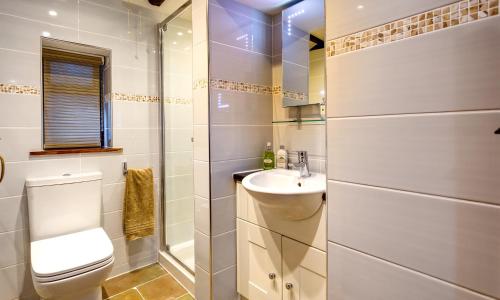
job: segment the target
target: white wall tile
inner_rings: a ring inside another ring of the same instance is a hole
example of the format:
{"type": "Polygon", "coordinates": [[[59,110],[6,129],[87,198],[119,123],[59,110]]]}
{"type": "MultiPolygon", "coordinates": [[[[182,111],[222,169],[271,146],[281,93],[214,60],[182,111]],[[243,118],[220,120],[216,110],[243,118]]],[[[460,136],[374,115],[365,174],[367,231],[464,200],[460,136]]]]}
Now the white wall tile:
{"type": "Polygon", "coordinates": [[[425,35],[396,42],[327,59],[328,84],[328,117],[335,117],[426,112],[474,110],[500,108],[500,87],[493,78],[499,77],[500,61],[496,55],[500,50],[500,18],[489,18],[482,21],[438,31],[425,35]],[[471,53],[476,57],[472,60],[468,59],[471,53]]]}
{"type": "Polygon", "coordinates": [[[0,268],[2,268],[18,264],[29,261],[29,235],[28,230],[18,230],[4,233],[0,233],[0,253],[3,253],[0,257],[0,268]]]}
{"type": "Polygon", "coordinates": [[[197,268],[201,268],[206,271],[210,271],[210,237],[202,233],[195,229],[194,237],[195,247],[195,259],[197,268]]]}
{"type": "Polygon", "coordinates": [[[239,159],[261,157],[264,149],[267,142],[272,142],[272,126],[248,125],[217,125],[210,128],[211,160],[215,162],[220,161],[239,159]]]}
{"type": "Polygon", "coordinates": [[[126,179],[123,175],[123,168],[122,163],[127,160],[121,155],[113,154],[86,154],[81,157],[81,164],[82,172],[91,172],[98,171],[102,172],[103,176],[103,184],[109,184],[122,182],[126,179]]]}
{"type": "Polygon", "coordinates": [[[194,136],[193,149],[193,156],[195,160],[204,161],[209,161],[209,130],[208,125],[195,125],[193,128],[194,133],[193,138],[194,136]]]}
{"type": "Polygon", "coordinates": [[[230,231],[235,230],[236,228],[236,198],[233,194],[232,196],[214,199],[211,200],[211,206],[212,234],[216,235],[230,231]]]}
{"type": "Polygon", "coordinates": [[[210,199],[209,175],[210,171],[208,162],[194,160],[194,191],[195,195],[208,199],[210,199]]]}
{"type": "Polygon", "coordinates": [[[500,246],[500,239],[496,233],[500,231],[500,206],[487,205],[445,198],[329,181],[328,187],[329,197],[329,240],[421,272],[494,297],[499,297],[500,293],[498,267],[500,260],[498,253],[500,246]]]}
{"type": "Polygon", "coordinates": [[[208,125],[209,109],[208,88],[201,88],[193,90],[193,125],[208,125]]]}
{"type": "Polygon", "coordinates": [[[20,52],[13,50],[0,49],[0,68],[3,70],[10,70],[7,72],[0,72],[0,82],[11,84],[19,84],[28,85],[40,88],[41,73],[40,70],[40,58],[39,54],[20,52]]]}
{"type": "Polygon", "coordinates": [[[225,161],[215,162],[211,164],[211,196],[213,199],[220,198],[236,194],[235,184],[232,175],[233,173],[245,170],[251,170],[260,168],[261,164],[261,158],[251,158],[253,159],[248,159],[225,161]]]}
{"type": "Polygon", "coordinates": [[[17,1],[2,1],[0,4],[0,13],[12,15],[53,24],[77,29],[78,23],[78,18],[77,14],[78,10],[78,1],[76,0],[59,1],[55,0],[39,0],[37,1],[23,0],[17,1]],[[48,13],[52,10],[56,12],[58,16],[53,16],[48,13]]]}
{"type": "Polygon", "coordinates": [[[211,223],[210,208],[210,202],[208,199],[197,196],[195,196],[195,229],[206,235],[211,235],[210,221],[211,223]]]}
{"type": "Polygon", "coordinates": [[[194,221],[194,199],[192,195],[191,196],[170,201],[166,201],[165,206],[165,213],[166,225],[174,224],[189,221],[194,221]]]}
{"type": "Polygon", "coordinates": [[[438,7],[453,2],[449,0],[438,0],[418,1],[406,0],[396,4],[392,1],[388,0],[375,0],[360,3],[347,0],[340,0],[338,1],[325,1],[326,7],[326,39],[328,40],[383,24],[395,20],[438,7]],[[357,9],[360,4],[364,5],[362,9],[357,9]]]}
{"type": "Polygon", "coordinates": [[[230,124],[253,125],[270,125],[272,121],[272,96],[249,93],[245,93],[216,89],[210,89],[211,124],[230,124]]]}
{"type": "Polygon", "coordinates": [[[195,165],[195,171],[193,175],[191,174],[175,176],[165,178],[165,186],[167,187],[165,191],[165,199],[168,201],[183,198],[189,197],[193,195],[193,178],[196,178],[196,164],[195,165]]]}
{"type": "Polygon", "coordinates": [[[125,183],[116,183],[114,184],[107,184],[103,186],[103,213],[111,212],[123,209],[125,190],[125,183]]]}
{"type": "Polygon", "coordinates": [[[211,278],[208,272],[206,271],[201,267],[197,265],[196,264],[195,273],[195,295],[197,300],[210,300],[211,298],[211,278]]]}
{"type": "Polygon", "coordinates": [[[10,163],[6,163],[5,169],[6,168],[4,180],[0,186],[0,198],[4,197],[19,196],[25,193],[25,184],[26,178],[34,177],[55,176],[67,173],[80,173],[80,162],[79,158],[66,158],[64,159],[55,159],[37,160],[22,162],[10,163]]]}
{"type": "Polygon", "coordinates": [[[328,242],[328,273],[337,275],[328,277],[328,299],[346,298],[354,300],[374,299],[397,300],[403,299],[412,300],[430,299],[451,300],[480,300],[492,299],[426,275],[409,270],[365,254],[328,242]]]}
{"type": "Polygon", "coordinates": [[[223,299],[232,300],[239,299],[236,289],[236,276],[237,268],[236,266],[232,266],[213,275],[213,299],[223,299]]]}
{"type": "Polygon", "coordinates": [[[42,126],[41,111],[41,105],[42,101],[40,96],[34,96],[11,94],[0,94],[0,105],[2,109],[0,111],[0,127],[32,127],[39,128],[42,126]]]}
{"type": "Polygon", "coordinates": [[[212,264],[213,272],[215,273],[236,264],[236,230],[235,230],[218,235],[212,236],[212,264]]]}
{"type": "Polygon", "coordinates": [[[291,152],[289,158],[292,158],[296,151],[307,151],[310,158],[324,158],[326,155],[326,129],[324,124],[303,124],[299,126],[296,124],[273,124],[273,134],[274,140],[273,145],[276,152],[278,150],[280,145],[284,145],[286,150],[291,152]]]}
{"type": "Polygon", "coordinates": [[[36,293],[33,287],[31,276],[31,269],[29,265],[25,264],[20,264],[5,268],[0,270],[0,291],[2,291],[2,296],[6,299],[15,299],[19,297],[23,299],[36,299],[36,293]]]}
{"type": "Polygon", "coordinates": [[[35,150],[40,150],[42,147],[42,134],[40,128],[0,128],[0,152],[7,163],[8,162],[12,162],[25,161],[29,160],[29,152],[35,150]]]}
{"type": "Polygon", "coordinates": [[[500,149],[500,140],[493,132],[498,128],[499,112],[472,112],[468,113],[457,113],[384,117],[362,118],[328,119],[328,178],[337,180],[452,197],[500,204],[500,160],[496,159],[496,154],[500,149]]]}
{"type": "Polygon", "coordinates": [[[167,152],[163,155],[165,155],[165,176],[171,176],[182,175],[193,174],[193,152],[187,151],[189,152],[167,152]]]}
{"type": "Polygon", "coordinates": [[[104,213],[103,224],[103,228],[106,232],[110,239],[114,239],[122,237],[124,235],[123,228],[123,212],[124,211],[121,210],[117,211],[108,213],[104,213]]]}
{"type": "Polygon", "coordinates": [[[236,81],[270,86],[272,84],[271,71],[271,57],[266,55],[258,54],[224,45],[212,42],[210,44],[210,77],[212,78],[236,81]],[[234,66],[238,66],[238,71],[235,72],[234,66]]]}
{"type": "Polygon", "coordinates": [[[28,227],[27,206],[27,198],[24,194],[23,196],[19,196],[4,198],[0,198],[0,232],[4,232],[18,230],[23,229],[28,227]]]}
{"type": "Polygon", "coordinates": [[[50,37],[67,41],[77,42],[77,31],[73,29],[51,25],[52,24],[38,22],[7,15],[3,15],[0,19],[0,48],[16,50],[39,54],[40,52],[40,38],[44,32],[50,33],[50,37]]]}
{"type": "Polygon", "coordinates": [[[209,29],[210,40],[247,50],[269,55],[271,55],[271,26],[246,16],[240,12],[229,10],[219,6],[211,4],[209,7],[209,29]]]}

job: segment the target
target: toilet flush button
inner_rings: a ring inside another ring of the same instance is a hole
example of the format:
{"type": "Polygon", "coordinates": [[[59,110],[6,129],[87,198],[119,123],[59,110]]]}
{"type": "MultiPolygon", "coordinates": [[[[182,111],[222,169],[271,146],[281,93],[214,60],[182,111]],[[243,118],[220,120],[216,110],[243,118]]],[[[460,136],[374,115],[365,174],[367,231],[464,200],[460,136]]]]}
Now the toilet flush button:
{"type": "Polygon", "coordinates": [[[61,176],[68,177],[72,175],[70,173],[66,173],[61,176]]]}

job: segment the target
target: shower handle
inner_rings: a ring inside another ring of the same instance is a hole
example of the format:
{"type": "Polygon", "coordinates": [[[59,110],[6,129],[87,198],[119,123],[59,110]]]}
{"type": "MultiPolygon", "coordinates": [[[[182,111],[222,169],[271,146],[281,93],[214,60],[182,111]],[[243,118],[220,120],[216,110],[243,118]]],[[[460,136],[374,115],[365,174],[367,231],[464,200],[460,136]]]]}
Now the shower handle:
{"type": "Polygon", "coordinates": [[[4,177],[5,173],[5,163],[4,159],[0,154],[0,169],[1,167],[0,176],[0,183],[1,183],[4,177]]]}

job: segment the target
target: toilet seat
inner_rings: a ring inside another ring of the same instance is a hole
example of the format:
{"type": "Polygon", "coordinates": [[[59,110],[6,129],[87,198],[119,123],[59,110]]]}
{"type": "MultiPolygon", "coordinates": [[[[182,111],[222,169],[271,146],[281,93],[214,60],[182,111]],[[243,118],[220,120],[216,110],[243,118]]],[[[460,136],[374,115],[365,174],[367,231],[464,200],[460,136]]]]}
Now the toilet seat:
{"type": "Polygon", "coordinates": [[[93,229],[32,242],[31,247],[32,274],[34,279],[39,282],[51,282],[64,279],[86,273],[113,264],[114,260],[113,253],[113,246],[109,238],[102,228],[95,228],[93,229]]]}

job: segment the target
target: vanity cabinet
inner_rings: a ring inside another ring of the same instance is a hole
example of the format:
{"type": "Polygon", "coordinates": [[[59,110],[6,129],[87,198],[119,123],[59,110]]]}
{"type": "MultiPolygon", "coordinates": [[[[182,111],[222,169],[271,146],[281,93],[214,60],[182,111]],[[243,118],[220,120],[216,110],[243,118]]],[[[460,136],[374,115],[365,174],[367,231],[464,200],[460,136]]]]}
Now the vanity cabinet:
{"type": "Polygon", "coordinates": [[[244,220],[237,219],[238,249],[238,268],[237,273],[238,291],[243,297],[254,300],[326,300],[326,252],[293,240],[282,235],[244,220]]]}

